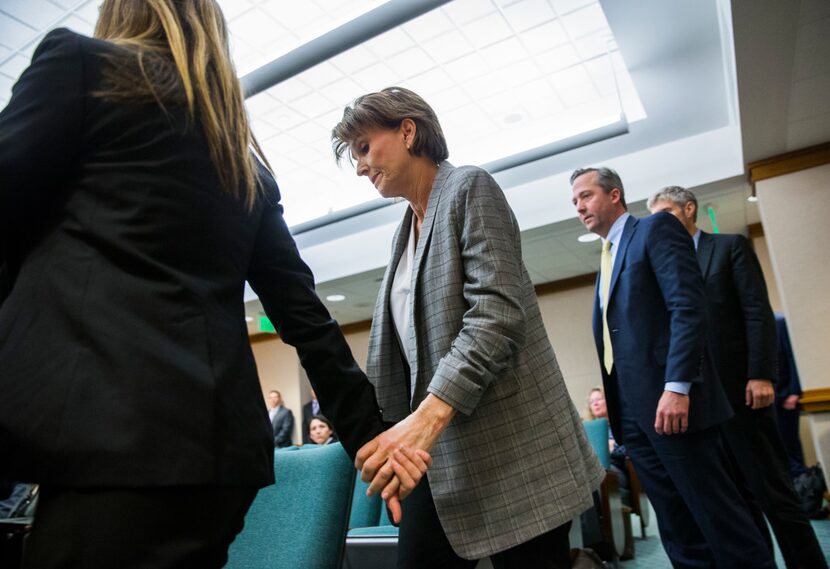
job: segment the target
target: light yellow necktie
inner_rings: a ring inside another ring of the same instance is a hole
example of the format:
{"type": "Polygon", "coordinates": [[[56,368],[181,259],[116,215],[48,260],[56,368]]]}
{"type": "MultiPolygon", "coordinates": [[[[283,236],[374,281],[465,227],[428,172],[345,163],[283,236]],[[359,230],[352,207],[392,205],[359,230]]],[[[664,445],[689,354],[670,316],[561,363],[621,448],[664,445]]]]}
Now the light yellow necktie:
{"type": "Polygon", "coordinates": [[[610,374],[613,364],[613,350],[606,316],[608,305],[608,300],[612,270],[611,255],[610,251],[612,244],[609,240],[603,242],[601,255],[600,278],[602,309],[603,333],[604,361],[604,365],[606,372],[610,374]]]}

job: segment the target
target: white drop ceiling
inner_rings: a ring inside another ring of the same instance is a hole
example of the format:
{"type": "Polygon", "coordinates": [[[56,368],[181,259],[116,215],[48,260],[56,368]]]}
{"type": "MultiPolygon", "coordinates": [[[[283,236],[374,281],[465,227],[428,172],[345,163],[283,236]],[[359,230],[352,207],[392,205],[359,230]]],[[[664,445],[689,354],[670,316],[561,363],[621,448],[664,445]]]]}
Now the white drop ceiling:
{"type": "MultiPolygon", "coordinates": [[[[756,141],[753,152],[778,149],[756,143],[762,117],[741,116],[738,94],[770,82],[789,81],[793,63],[773,66],[777,75],[739,80],[735,50],[741,50],[742,69],[758,64],[746,58],[760,38],[745,24],[731,20],[737,9],[725,0],[454,0],[311,68],[248,99],[249,115],[281,186],[290,226],[378,197],[370,183],[355,176],[349,164],[335,168],[328,135],[347,104],[358,95],[397,83],[421,93],[435,107],[448,138],[452,162],[481,164],[615,120],[623,111],[629,123],[629,133],[496,174],[523,229],[524,258],[535,283],[547,282],[595,271],[600,245],[575,240],[583,231],[574,217],[567,177],[576,166],[606,164],[620,170],[634,214],[645,213],[641,200],[665,184],[692,186],[716,210],[721,231],[741,231],[758,219],[757,208],[744,200],[749,190],[742,177],[746,159],[743,153],[747,136],[756,141]]],[[[378,281],[388,259],[390,238],[406,204],[401,203],[297,235],[298,246],[317,277],[320,295],[345,294],[345,301],[327,304],[342,324],[370,318],[378,281]]],[[[233,57],[241,77],[329,30],[381,5],[379,0],[220,0],[231,29],[233,57]]],[[[100,0],[1,0],[0,5],[0,108],[7,102],[12,86],[44,34],[59,25],[90,35],[100,0]]],[[[249,291],[248,314],[258,317],[261,307],[249,291]]],[[[771,0],[764,0],[752,13],[770,12],[771,0]]],[[[789,35],[762,38],[788,45],[789,35]]],[[[791,0],[796,20],[800,2],[791,0]]],[[[816,0],[804,0],[815,13],[816,0]]],[[[249,330],[256,332],[256,317],[249,330]]]]}

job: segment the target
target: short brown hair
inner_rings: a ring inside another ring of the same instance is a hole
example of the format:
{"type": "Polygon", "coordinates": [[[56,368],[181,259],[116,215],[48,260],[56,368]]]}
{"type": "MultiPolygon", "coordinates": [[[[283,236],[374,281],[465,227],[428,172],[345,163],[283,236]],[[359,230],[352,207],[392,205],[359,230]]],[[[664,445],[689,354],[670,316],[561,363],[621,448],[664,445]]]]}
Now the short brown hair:
{"type": "Polygon", "coordinates": [[[336,160],[338,165],[353,142],[368,129],[374,128],[397,129],[405,118],[412,119],[416,124],[416,133],[410,151],[416,156],[427,156],[438,164],[449,157],[446,140],[436,114],[425,100],[412,91],[401,87],[388,87],[379,92],[366,94],[356,98],[352,105],[345,108],[342,119],[332,130],[331,139],[336,160]]]}
{"type": "Polygon", "coordinates": [[[580,175],[592,172],[597,172],[597,183],[603,190],[605,194],[609,194],[615,188],[619,190],[620,194],[620,202],[623,208],[627,210],[627,206],[625,200],[623,184],[619,175],[615,170],[605,167],[589,167],[585,168],[576,168],[569,179],[572,186],[574,182],[580,175]]]}

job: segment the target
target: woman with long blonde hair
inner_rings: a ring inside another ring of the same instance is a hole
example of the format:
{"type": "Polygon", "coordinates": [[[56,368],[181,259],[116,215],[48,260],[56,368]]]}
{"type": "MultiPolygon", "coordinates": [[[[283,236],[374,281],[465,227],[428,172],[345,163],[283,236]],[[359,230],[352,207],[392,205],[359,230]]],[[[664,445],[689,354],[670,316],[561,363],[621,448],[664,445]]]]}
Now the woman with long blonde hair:
{"type": "Polygon", "coordinates": [[[352,454],[383,430],[374,394],[339,330],[314,292],[314,281],[283,220],[278,190],[251,131],[229,53],[225,21],[215,0],[104,0],[93,39],[60,28],[47,34],[14,88],[10,103],[0,114],[0,349],[0,479],[37,482],[42,486],[39,508],[23,557],[26,567],[221,567],[257,489],[273,482],[273,442],[245,323],[243,291],[247,279],[284,340],[296,347],[326,414],[333,420],[345,449],[352,454]]]}

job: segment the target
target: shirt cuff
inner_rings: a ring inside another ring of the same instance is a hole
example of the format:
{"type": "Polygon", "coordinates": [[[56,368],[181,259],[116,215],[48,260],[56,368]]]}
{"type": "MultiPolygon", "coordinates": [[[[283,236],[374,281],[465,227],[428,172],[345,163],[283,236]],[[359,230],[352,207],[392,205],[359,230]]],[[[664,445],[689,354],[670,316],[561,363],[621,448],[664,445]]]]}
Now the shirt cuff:
{"type": "Polygon", "coordinates": [[[670,391],[684,395],[688,395],[690,390],[691,384],[690,382],[666,382],[664,389],[666,391],[670,391]]]}

